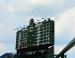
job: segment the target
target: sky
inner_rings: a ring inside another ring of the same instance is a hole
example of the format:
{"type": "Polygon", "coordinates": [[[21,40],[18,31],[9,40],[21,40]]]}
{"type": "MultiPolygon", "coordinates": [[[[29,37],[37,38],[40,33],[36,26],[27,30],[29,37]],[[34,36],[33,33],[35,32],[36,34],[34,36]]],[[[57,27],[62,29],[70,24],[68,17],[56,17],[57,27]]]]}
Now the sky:
{"type": "MultiPolygon", "coordinates": [[[[14,53],[16,52],[15,47],[16,37],[16,33],[17,31],[13,29],[21,28],[19,27],[24,27],[24,25],[27,26],[30,19],[33,18],[34,18],[35,22],[36,21],[39,19],[41,20],[42,18],[47,19],[50,17],[51,19],[55,21],[55,54],[57,54],[72,40],[75,36],[75,25],[74,27],[75,23],[75,0],[0,0],[0,55],[4,54],[5,53],[10,52],[14,53]]],[[[75,47],[74,47],[66,53],[68,58],[73,58],[75,57],[74,53],[75,55],[75,47]]]]}

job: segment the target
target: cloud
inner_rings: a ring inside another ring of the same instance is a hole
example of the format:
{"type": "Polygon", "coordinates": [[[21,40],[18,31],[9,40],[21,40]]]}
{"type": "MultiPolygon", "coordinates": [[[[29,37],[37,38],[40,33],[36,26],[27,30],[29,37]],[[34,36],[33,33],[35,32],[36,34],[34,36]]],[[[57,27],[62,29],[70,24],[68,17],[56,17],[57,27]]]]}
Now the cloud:
{"type": "Polygon", "coordinates": [[[63,3],[65,1],[63,0],[31,0],[31,4],[36,5],[42,5],[40,4],[44,5],[48,4],[49,5],[54,5],[58,3],[59,4],[63,3]]]}
{"type": "Polygon", "coordinates": [[[71,38],[75,37],[75,25],[74,27],[75,23],[75,7],[73,7],[73,8],[68,10],[63,13],[62,13],[57,16],[56,17],[56,22],[55,27],[56,37],[66,38],[69,39],[73,39],[71,38]]]}
{"type": "MultiPolygon", "coordinates": [[[[5,52],[2,50],[5,49],[3,50],[10,49],[7,51],[11,50],[9,51],[13,51],[13,50],[15,47],[15,43],[14,43],[16,40],[16,31],[12,30],[18,28],[23,27],[23,25],[27,25],[29,20],[30,20],[31,17],[34,17],[36,22],[37,18],[40,19],[37,17],[45,17],[43,16],[47,17],[48,15],[48,17],[52,15],[52,16],[55,15],[56,26],[56,30],[55,34],[56,32],[56,37],[57,42],[56,43],[59,41],[57,40],[58,38],[62,38],[62,39],[58,39],[62,41],[61,43],[64,44],[63,40],[66,41],[65,38],[70,39],[75,36],[75,26],[74,28],[75,22],[75,7],[74,7],[70,9],[69,5],[70,7],[70,5],[73,6],[70,4],[74,4],[69,2],[71,1],[65,3],[65,0],[0,0],[0,42],[2,42],[0,45],[1,46],[3,46],[3,48],[1,48],[1,51],[5,52]],[[31,14],[32,10],[33,10],[42,6],[46,6],[47,7],[43,8],[38,12],[32,13],[31,14]],[[66,9],[68,5],[69,11],[68,8],[65,12],[65,7],[66,9]],[[64,12],[60,10],[63,10],[64,8],[64,12]],[[38,13],[38,15],[36,14],[38,13]],[[64,37],[64,40],[63,38],[64,37]]],[[[64,46],[65,45],[57,45],[59,46],[55,47],[56,51],[54,52],[59,53],[59,49],[61,51],[64,46]]]]}
{"type": "Polygon", "coordinates": [[[65,0],[62,0],[60,1],[60,0],[29,0],[29,1],[22,2],[20,4],[18,2],[16,6],[17,11],[21,11],[22,12],[22,11],[25,12],[26,11],[27,12],[28,11],[29,12],[30,11],[31,12],[31,11],[40,7],[42,8],[41,6],[46,6],[46,7],[49,6],[51,7],[56,5],[62,5],[65,0]],[[22,4],[21,4],[22,3],[22,4]],[[20,5],[20,6],[19,6],[20,5]],[[19,7],[18,6],[19,6],[19,7]]]}
{"type": "Polygon", "coordinates": [[[6,50],[6,45],[4,43],[0,43],[0,52],[4,50],[5,48],[6,50]]]}
{"type": "MultiPolygon", "coordinates": [[[[55,23],[56,21],[55,26],[55,31],[56,37],[55,35],[56,40],[55,53],[56,54],[57,54],[70,42],[75,36],[75,6],[72,8],[67,10],[62,13],[58,14],[55,18],[55,23]],[[59,43],[58,44],[58,42],[59,42],[59,43]]],[[[73,48],[69,50],[66,54],[68,58],[74,58],[75,56],[74,57],[75,51],[75,47],[73,47],[73,48]]]]}
{"type": "Polygon", "coordinates": [[[62,5],[65,0],[60,0],[62,1],[58,0],[6,0],[8,1],[4,0],[2,1],[0,0],[0,9],[8,11],[10,13],[25,13],[31,11],[37,7],[37,8],[44,5],[47,6],[53,6],[59,4],[60,5],[61,4],[62,5]]]}

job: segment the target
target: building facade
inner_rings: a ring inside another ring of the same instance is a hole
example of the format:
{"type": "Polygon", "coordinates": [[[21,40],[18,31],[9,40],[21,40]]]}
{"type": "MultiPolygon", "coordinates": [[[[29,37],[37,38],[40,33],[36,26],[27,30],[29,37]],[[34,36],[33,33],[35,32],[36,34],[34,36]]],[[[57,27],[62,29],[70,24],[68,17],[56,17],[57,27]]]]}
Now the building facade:
{"type": "Polygon", "coordinates": [[[34,19],[31,19],[28,26],[23,28],[22,29],[17,31],[16,36],[16,48],[17,50],[21,49],[25,49],[26,48],[40,46],[49,44],[47,45],[54,45],[54,21],[52,20],[49,19],[51,18],[48,19],[41,22],[38,22],[37,25],[34,21],[34,19]]]}

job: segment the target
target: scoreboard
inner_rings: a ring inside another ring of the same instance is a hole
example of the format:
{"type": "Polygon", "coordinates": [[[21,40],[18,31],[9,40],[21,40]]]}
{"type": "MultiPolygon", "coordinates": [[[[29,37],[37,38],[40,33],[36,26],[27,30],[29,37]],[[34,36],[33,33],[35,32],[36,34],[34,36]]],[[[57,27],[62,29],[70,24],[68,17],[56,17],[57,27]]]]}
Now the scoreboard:
{"type": "Polygon", "coordinates": [[[51,18],[48,19],[41,22],[38,22],[36,25],[33,19],[31,19],[29,25],[26,27],[22,28],[22,29],[17,31],[16,36],[16,49],[25,49],[34,47],[34,48],[38,47],[37,48],[40,46],[42,46],[42,47],[46,45],[54,45],[54,21],[52,20],[49,19],[51,18]]]}

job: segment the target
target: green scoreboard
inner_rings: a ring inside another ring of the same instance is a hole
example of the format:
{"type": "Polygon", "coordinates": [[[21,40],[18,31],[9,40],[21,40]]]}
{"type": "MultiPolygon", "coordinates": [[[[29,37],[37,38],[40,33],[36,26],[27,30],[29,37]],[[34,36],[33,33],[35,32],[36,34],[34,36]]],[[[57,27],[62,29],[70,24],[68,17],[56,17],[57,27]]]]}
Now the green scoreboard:
{"type": "Polygon", "coordinates": [[[17,31],[16,38],[16,49],[22,49],[32,47],[36,47],[46,45],[51,45],[49,44],[54,45],[54,21],[52,20],[50,20],[50,17],[49,19],[39,22],[36,24],[33,19],[31,19],[29,25],[26,27],[22,28],[22,29],[17,31]]]}

